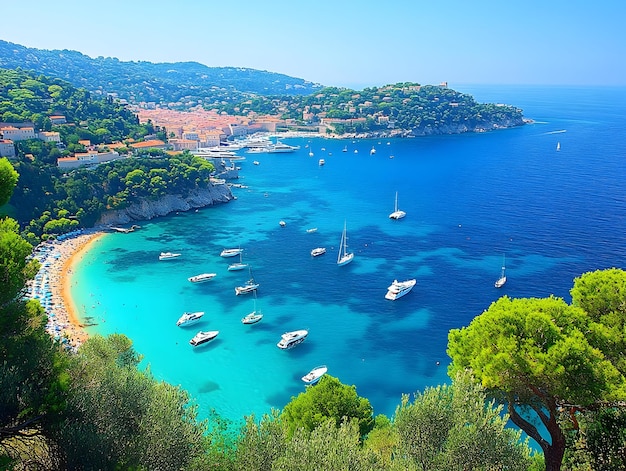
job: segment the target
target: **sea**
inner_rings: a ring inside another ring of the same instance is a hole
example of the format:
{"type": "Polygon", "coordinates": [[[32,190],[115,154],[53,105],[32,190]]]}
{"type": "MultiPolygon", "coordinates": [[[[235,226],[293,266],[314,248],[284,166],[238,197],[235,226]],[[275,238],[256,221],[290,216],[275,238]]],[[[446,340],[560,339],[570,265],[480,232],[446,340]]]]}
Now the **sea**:
{"type": "Polygon", "coordinates": [[[241,167],[235,201],[141,222],[139,231],[104,235],[72,274],[72,295],[90,334],[125,334],[155,377],[188,390],[202,419],[215,412],[236,427],[251,413],[257,417],[282,408],[306,388],[300,378],[315,366],[326,365],[329,373],[370,401],[376,413],[392,417],[403,396],[448,382],[447,332],[466,326],[500,297],[560,297],[569,302],[574,279],[587,271],[626,266],[626,88],[509,86],[466,86],[453,87],[485,103],[507,103],[521,108],[532,123],[517,128],[481,133],[401,139],[333,139],[302,137],[282,140],[302,147],[292,154],[250,154],[235,164],[241,167]],[[384,297],[392,280],[417,279],[416,287],[403,298],[391,302],[384,297]],[[222,249],[240,247],[251,270],[227,271],[231,259],[219,257],[222,249]],[[308,329],[307,340],[289,351],[276,348],[283,332],[308,329]],[[337,252],[345,223],[349,250],[355,254],[352,264],[337,266],[337,252]],[[194,348],[188,342],[198,330],[219,330],[218,337],[205,346],[194,348]],[[184,311],[205,311],[202,321],[189,329],[175,326],[184,311]],[[235,295],[234,288],[252,277],[260,284],[257,295],[235,295]],[[265,315],[259,324],[243,325],[240,319],[257,307],[265,315]],[[206,272],[218,275],[207,283],[191,284],[187,277],[206,272]],[[391,221],[396,194],[405,219],[391,221]],[[493,287],[505,262],[507,282],[501,289],[493,287]],[[160,251],[181,253],[175,260],[159,261],[160,251]],[[311,258],[311,249],[325,246],[325,255],[311,258]]]}

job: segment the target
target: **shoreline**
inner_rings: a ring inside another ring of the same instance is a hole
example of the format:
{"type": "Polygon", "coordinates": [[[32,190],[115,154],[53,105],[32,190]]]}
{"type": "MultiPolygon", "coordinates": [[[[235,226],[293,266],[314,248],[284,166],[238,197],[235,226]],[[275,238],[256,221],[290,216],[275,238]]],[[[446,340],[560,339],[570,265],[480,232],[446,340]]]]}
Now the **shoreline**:
{"type": "Polygon", "coordinates": [[[38,255],[35,256],[41,261],[41,267],[35,279],[28,297],[39,300],[49,318],[46,328],[50,335],[66,344],[73,349],[77,349],[88,337],[85,327],[81,322],[80,315],[71,294],[71,288],[77,284],[72,280],[76,266],[83,258],[106,233],[104,230],[92,229],[65,236],[63,239],[43,244],[37,248],[38,255]]]}

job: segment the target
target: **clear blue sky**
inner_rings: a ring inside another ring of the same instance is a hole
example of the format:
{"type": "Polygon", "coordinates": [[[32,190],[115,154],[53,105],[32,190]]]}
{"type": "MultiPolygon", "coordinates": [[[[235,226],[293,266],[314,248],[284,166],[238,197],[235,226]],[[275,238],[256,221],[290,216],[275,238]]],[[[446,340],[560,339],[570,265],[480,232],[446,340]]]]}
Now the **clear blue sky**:
{"type": "Polygon", "coordinates": [[[86,0],[35,0],[27,2],[4,2],[0,10],[3,19],[0,39],[35,48],[76,50],[92,57],[116,57],[122,60],[161,62],[196,61],[209,66],[237,66],[277,72],[323,84],[357,88],[406,81],[435,84],[446,81],[450,84],[626,85],[626,0],[526,0],[450,0],[441,2],[432,0],[232,0],[123,0],[96,1],[86,0]]]}

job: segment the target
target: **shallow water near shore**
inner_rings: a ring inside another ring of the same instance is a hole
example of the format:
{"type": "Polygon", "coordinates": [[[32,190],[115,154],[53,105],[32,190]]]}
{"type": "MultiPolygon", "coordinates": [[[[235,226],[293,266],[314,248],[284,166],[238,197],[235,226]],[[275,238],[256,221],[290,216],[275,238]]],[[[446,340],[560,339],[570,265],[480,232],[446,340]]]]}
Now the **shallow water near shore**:
{"type": "Polygon", "coordinates": [[[239,182],[248,188],[232,188],[238,199],[230,203],[140,223],[141,229],[131,233],[106,235],[81,261],[73,277],[73,298],[84,321],[97,323],[87,331],[100,334],[123,333],[129,337],[156,377],[187,389],[199,405],[201,418],[213,410],[236,423],[253,412],[257,416],[283,406],[305,388],[300,378],[316,365],[327,364],[330,373],[371,401],[376,413],[392,415],[402,395],[447,382],[447,334],[450,329],[463,327],[500,297],[568,297],[574,278],[587,271],[626,265],[626,191],[626,101],[623,89],[508,87],[456,87],[483,102],[502,102],[519,106],[535,123],[520,128],[479,134],[408,139],[342,140],[296,138],[284,141],[302,148],[294,154],[253,154],[242,163],[239,182]],[[254,308],[252,295],[236,296],[233,288],[249,279],[248,271],[226,271],[233,260],[219,257],[222,248],[240,246],[259,286],[257,306],[265,316],[259,324],[243,325],[239,320],[254,308]],[[413,292],[395,302],[384,299],[386,288],[395,279],[417,278],[413,292]],[[287,352],[275,347],[283,331],[309,329],[307,341],[287,352]],[[344,220],[347,225],[349,249],[355,252],[354,262],[341,268],[335,264],[344,220]],[[217,340],[194,350],[187,341],[199,330],[220,330],[217,340]],[[203,321],[188,329],[174,325],[183,311],[206,311],[203,321]],[[493,288],[497,277],[505,253],[508,281],[502,289],[493,288]],[[218,273],[209,283],[191,284],[186,278],[204,272],[218,273]],[[396,191],[406,219],[390,221],[396,191]],[[158,261],[160,251],[181,252],[176,260],[158,261]],[[310,250],[319,246],[327,247],[327,254],[312,259],[310,250]]]}

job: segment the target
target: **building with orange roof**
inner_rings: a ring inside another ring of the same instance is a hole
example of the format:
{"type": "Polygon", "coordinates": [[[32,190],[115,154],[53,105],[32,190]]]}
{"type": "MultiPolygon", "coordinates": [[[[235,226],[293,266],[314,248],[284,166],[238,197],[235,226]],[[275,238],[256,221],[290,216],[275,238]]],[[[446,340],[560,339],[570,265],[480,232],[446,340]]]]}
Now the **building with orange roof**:
{"type": "Polygon", "coordinates": [[[96,151],[89,151],[91,152],[79,153],[74,154],[74,156],[58,158],[57,160],[57,164],[60,169],[69,170],[81,167],[93,167],[105,162],[116,160],[122,158],[119,153],[112,151],[100,153],[96,151]]]}
{"type": "Polygon", "coordinates": [[[128,146],[136,150],[149,149],[147,148],[165,149],[169,147],[168,144],[161,140],[157,139],[152,140],[137,142],[131,144],[128,146]]]}

